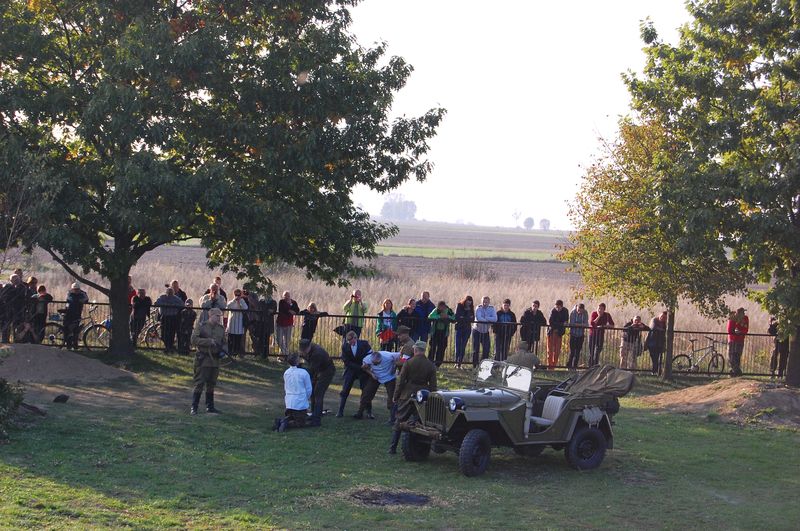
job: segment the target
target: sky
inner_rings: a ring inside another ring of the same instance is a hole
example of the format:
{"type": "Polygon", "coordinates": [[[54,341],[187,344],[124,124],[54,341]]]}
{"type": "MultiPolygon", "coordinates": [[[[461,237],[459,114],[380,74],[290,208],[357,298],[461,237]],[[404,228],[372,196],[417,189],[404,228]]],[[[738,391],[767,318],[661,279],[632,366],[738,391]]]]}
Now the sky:
{"type": "MultiPolygon", "coordinates": [[[[428,154],[435,167],[424,183],[407,182],[396,191],[417,204],[417,219],[497,226],[519,226],[526,217],[533,217],[537,226],[541,218],[550,219],[552,229],[569,229],[568,204],[578,192],[583,169],[599,151],[598,137],[614,138],[618,118],[628,113],[629,96],[620,74],[643,69],[644,61],[639,23],[649,16],[664,41],[677,43],[677,28],[690,20],[682,0],[575,0],[567,2],[532,0],[365,0],[354,9],[352,31],[362,46],[369,47],[380,41],[388,42],[388,54],[402,57],[415,68],[406,86],[396,95],[392,115],[416,116],[435,106],[448,109],[428,154]]],[[[386,198],[362,186],[353,192],[354,202],[377,217],[386,198]]]]}

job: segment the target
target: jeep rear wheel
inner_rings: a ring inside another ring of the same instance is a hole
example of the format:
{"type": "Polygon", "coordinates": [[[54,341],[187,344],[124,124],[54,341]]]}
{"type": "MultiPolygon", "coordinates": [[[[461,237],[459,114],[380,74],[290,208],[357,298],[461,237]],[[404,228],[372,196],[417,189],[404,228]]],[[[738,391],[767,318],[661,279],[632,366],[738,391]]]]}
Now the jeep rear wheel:
{"type": "Polygon", "coordinates": [[[470,477],[480,475],[484,473],[490,461],[491,445],[491,439],[489,435],[486,431],[479,429],[473,429],[466,434],[460,447],[459,456],[459,470],[466,476],[470,477]]]}
{"type": "Polygon", "coordinates": [[[524,446],[517,446],[513,447],[513,451],[517,454],[521,456],[530,457],[536,457],[540,455],[544,450],[547,447],[543,445],[528,445],[524,446]]]}
{"type": "Polygon", "coordinates": [[[403,432],[401,439],[401,445],[403,456],[406,461],[423,461],[428,458],[431,448],[431,442],[430,440],[412,432],[403,432]]]}
{"type": "Polygon", "coordinates": [[[597,468],[603,461],[607,447],[607,442],[605,436],[601,430],[584,426],[576,430],[572,438],[565,449],[565,455],[568,462],[572,467],[578,470],[587,470],[597,468]]]}

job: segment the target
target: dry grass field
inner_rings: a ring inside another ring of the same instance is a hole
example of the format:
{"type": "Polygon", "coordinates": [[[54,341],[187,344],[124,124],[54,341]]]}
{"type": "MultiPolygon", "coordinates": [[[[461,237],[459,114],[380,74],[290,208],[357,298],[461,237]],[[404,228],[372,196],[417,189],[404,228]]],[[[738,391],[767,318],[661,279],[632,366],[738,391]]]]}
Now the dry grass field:
{"type": "MultiPolygon", "coordinates": [[[[443,300],[453,306],[468,293],[477,299],[487,294],[496,303],[505,298],[512,299],[512,308],[519,316],[534,298],[540,300],[546,313],[557,299],[563,299],[569,308],[578,301],[575,295],[581,285],[579,274],[568,271],[568,264],[551,261],[464,258],[430,258],[410,256],[380,256],[372,263],[377,273],[373,278],[352,279],[352,285],[361,289],[370,308],[377,312],[383,299],[392,298],[396,310],[410,297],[418,297],[422,290],[429,290],[433,300],[443,300]]],[[[485,249],[494,245],[499,250],[515,252],[551,253],[566,240],[566,234],[558,231],[526,231],[518,229],[416,223],[401,226],[399,235],[383,243],[388,247],[455,249],[485,249]]],[[[200,246],[164,246],[146,255],[133,270],[134,286],[146,288],[151,295],[160,293],[165,283],[177,278],[188,295],[197,300],[217,273],[205,268],[205,252],[200,246]]],[[[289,290],[302,308],[313,300],[321,310],[336,314],[348,297],[348,290],[308,280],[302,272],[291,268],[283,268],[270,274],[280,290],[289,290]]],[[[35,274],[57,298],[62,298],[72,280],[59,266],[39,252],[20,261],[26,272],[35,274]]],[[[682,304],[677,315],[677,328],[684,330],[724,331],[724,323],[704,318],[688,304],[682,304]]],[[[768,316],[753,302],[743,297],[734,297],[729,302],[733,307],[744,306],[749,310],[752,333],[766,332],[768,316]]],[[[611,297],[604,299],[619,325],[637,313],[647,320],[660,309],[625,307],[611,297]]],[[[226,275],[222,284],[227,292],[239,284],[233,275],[226,275]]],[[[591,309],[602,301],[582,300],[591,309]]],[[[92,298],[103,301],[102,296],[89,290],[92,298]]]]}

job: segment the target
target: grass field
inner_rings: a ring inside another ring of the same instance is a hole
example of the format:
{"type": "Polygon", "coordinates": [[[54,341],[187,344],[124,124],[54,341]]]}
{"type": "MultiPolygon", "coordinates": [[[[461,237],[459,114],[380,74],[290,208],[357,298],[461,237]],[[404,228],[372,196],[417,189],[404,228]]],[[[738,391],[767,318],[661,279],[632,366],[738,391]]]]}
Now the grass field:
{"type": "Polygon", "coordinates": [[[460,248],[421,247],[386,245],[378,245],[376,249],[377,254],[387,256],[403,256],[429,258],[487,259],[504,260],[555,261],[555,254],[551,252],[541,251],[507,250],[474,248],[470,247],[460,248]]]}
{"type": "MultiPolygon", "coordinates": [[[[642,407],[635,396],[625,399],[615,427],[615,447],[599,470],[580,473],[568,468],[562,453],[549,450],[537,459],[524,459],[504,449],[495,450],[487,475],[470,479],[459,475],[454,454],[432,455],[428,463],[407,463],[385,453],[389,436],[384,412],[377,421],[325,418],[323,427],[278,434],[268,428],[281,409],[280,366],[243,361],[223,370],[218,404],[224,415],[188,417],[189,359],[139,353],[129,367],[139,374],[138,383],[123,383],[91,390],[96,400],[81,399],[82,389],[67,390],[77,395],[66,404],[52,404],[49,416],[12,431],[12,440],[0,453],[0,528],[72,529],[133,527],[139,529],[187,528],[344,528],[459,529],[600,528],[633,529],[654,528],[794,529],[800,518],[797,446],[800,440],[798,432],[745,428],[687,416],[661,413],[642,407]],[[350,496],[362,489],[402,490],[431,496],[430,506],[403,509],[366,506],[350,496]]],[[[466,378],[463,372],[444,372],[443,384],[456,389],[466,378]]],[[[644,379],[638,394],[664,390],[664,384],[644,379]]],[[[337,388],[330,388],[327,405],[332,406],[337,388]]]]}

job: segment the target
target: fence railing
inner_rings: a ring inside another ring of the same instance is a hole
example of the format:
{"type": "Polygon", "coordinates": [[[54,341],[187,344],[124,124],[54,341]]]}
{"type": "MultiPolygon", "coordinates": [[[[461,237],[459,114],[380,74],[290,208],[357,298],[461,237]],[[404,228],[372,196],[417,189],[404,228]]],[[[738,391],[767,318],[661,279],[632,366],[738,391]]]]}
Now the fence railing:
{"type": "MultiPolygon", "coordinates": [[[[275,313],[252,310],[241,310],[250,317],[242,342],[242,353],[273,357],[285,355],[286,351],[295,351],[301,337],[308,337],[321,345],[335,358],[341,358],[343,339],[335,330],[352,319],[344,315],[326,314],[316,317],[317,324],[312,334],[303,332],[303,321],[309,317],[294,316],[292,327],[280,331],[287,339],[284,351],[279,346],[275,313]]],[[[673,371],[716,375],[730,372],[727,333],[720,331],[693,331],[675,330],[674,335],[673,360],[680,356],[687,356],[695,367],[686,367],[686,357],[678,359],[680,367],[673,363],[673,371]],[[724,358],[724,367],[709,366],[716,351],[724,358]]],[[[97,334],[98,327],[112,326],[109,303],[87,303],[84,307],[78,334],[80,344],[89,348],[105,348],[108,343],[108,335],[97,334]],[[86,334],[93,325],[95,332],[86,334]]],[[[774,336],[753,333],[746,336],[741,361],[741,369],[745,375],[770,375],[770,361],[774,347],[774,336]]],[[[602,346],[598,353],[598,362],[619,366],[624,328],[604,328],[602,346]]],[[[154,316],[144,324],[137,346],[142,348],[165,349],[162,334],[163,328],[154,316]]],[[[375,350],[382,348],[376,330],[380,318],[374,315],[362,317],[364,325],[360,332],[360,338],[369,341],[375,350]]],[[[453,365],[456,361],[456,330],[450,324],[441,363],[453,365]]],[[[63,300],[49,303],[47,323],[52,331],[63,325],[60,311],[67,305],[63,300]]],[[[566,332],[560,339],[561,350],[556,367],[566,368],[570,353],[571,336],[575,335],[567,325],[566,332]]],[[[530,348],[540,359],[542,365],[547,365],[547,326],[540,329],[540,340],[530,348]]],[[[582,327],[584,339],[581,346],[578,367],[586,367],[589,360],[590,330],[582,327]]],[[[635,359],[635,371],[653,371],[653,361],[647,351],[642,351],[635,359]]],[[[521,339],[519,323],[509,323],[509,327],[513,328],[508,354],[515,352],[521,339]]],[[[464,365],[473,365],[474,339],[471,334],[466,343],[464,365]]],[[[491,357],[498,357],[498,345],[502,350],[502,341],[498,342],[498,335],[490,330],[489,341],[491,357]]],[[[240,310],[225,310],[225,323],[231,314],[240,310]]],[[[194,307],[198,320],[203,310],[199,307],[194,307]]],[[[45,336],[43,343],[52,342],[54,338],[45,336]]],[[[647,332],[643,331],[640,338],[643,345],[647,332]]],[[[396,348],[393,344],[383,347],[396,348]]]]}

